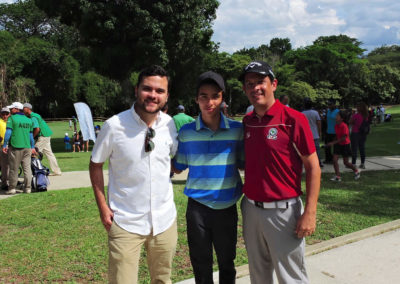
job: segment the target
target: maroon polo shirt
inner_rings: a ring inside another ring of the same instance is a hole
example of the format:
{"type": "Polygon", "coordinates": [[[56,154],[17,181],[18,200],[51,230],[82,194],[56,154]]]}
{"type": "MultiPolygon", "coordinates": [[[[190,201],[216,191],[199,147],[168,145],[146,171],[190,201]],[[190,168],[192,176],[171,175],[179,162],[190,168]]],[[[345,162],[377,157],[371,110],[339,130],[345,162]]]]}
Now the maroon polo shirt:
{"type": "Polygon", "coordinates": [[[312,133],[307,119],[305,115],[291,108],[284,106],[277,99],[273,106],[265,113],[263,117],[258,117],[255,112],[250,113],[244,117],[243,122],[244,126],[245,150],[246,159],[245,166],[245,182],[243,190],[244,194],[250,199],[262,202],[268,202],[293,198],[302,194],[301,187],[302,163],[299,155],[309,155],[316,151],[312,133]]]}

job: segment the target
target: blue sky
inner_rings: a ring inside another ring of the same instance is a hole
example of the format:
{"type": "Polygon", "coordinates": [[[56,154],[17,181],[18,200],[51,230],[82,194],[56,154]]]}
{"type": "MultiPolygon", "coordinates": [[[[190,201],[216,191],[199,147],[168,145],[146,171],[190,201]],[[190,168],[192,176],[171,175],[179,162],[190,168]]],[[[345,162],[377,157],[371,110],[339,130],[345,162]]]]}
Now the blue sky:
{"type": "MultiPolygon", "coordinates": [[[[220,51],[225,51],[231,53],[242,48],[258,47],[262,44],[269,44],[270,39],[275,37],[284,38],[289,38],[294,48],[310,45],[317,37],[322,36],[344,34],[357,39],[364,43],[362,47],[370,51],[375,48],[384,45],[400,44],[400,0],[273,0],[220,0],[220,5],[217,12],[217,18],[213,24],[214,34],[212,40],[220,43],[220,51]]],[[[0,3],[12,3],[14,0],[0,0],[0,3]]]]}
{"type": "Polygon", "coordinates": [[[220,5],[217,12],[217,18],[213,23],[214,34],[212,40],[220,43],[220,51],[225,51],[231,53],[242,48],[258,47],[262,44],[268,44],[273,37],[289,38],[294,48],[310,45],[318,36],[324,36],[344,34],[357,39],[363,43],[362,47],[370,51],[375,48],[384,45],[400,44],[400,0],[394,0],[273,0],[220,0],[220,5]]]}

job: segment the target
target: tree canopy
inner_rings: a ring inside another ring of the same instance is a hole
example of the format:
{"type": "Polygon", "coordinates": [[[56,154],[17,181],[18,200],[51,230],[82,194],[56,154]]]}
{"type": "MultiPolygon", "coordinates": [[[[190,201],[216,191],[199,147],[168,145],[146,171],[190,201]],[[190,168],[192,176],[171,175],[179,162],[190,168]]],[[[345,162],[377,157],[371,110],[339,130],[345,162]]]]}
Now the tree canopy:
{"type": "Polygon", "coordinates": [[[272,38],[257,47],[243,48],[231,54],[217,50],[219,45],[211,41],[212,25],[219,3],[215,0],[176,0],[156,1],[134,0],[99,1],[81,0],[20,0],[12,4],[0,4],[0,103],[4,106],[15,100],[28,101],[35,105],[35,109],[45,117],[68,116],[73,114],[73,103],[79,101],[87,102],[96,116],[107,116],[129,107],[134,99],[133,92],[139,70],[150,64],[157,64],[165,67],[171,76],[170,93],[170,110],[179,104],[184,104],[189,113],[196,114],[198,110],[194,100],[197,75],[209,69],[221,74],[226,80],[225,100],[233,114],[244,112],[249,103],[242,90],[242,84],[238,79],[243,67],[253,60],[264,60],[272,66],[279,82],[276,97],[285,94],[289,96],[292,107],[301,108],[303,99],[308,96],[317,107],[324,107],[328,99],[335,98],[344,107],[352,106],[360,99],[372,104],[385,103],[398,103],[400,99],[400,46],[381,46],[365,56],[361,41],[346,35],[319,36],[311,45],[293,49],[289,38],[272,38]]]}

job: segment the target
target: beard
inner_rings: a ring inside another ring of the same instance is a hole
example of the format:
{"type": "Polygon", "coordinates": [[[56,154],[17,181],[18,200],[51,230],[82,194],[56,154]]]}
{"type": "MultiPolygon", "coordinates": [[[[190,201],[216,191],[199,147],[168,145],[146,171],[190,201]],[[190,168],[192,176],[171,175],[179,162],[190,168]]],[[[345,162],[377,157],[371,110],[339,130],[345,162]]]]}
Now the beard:
{"type": "Polygon", "coordinates": [[[154,110],[148,110],[146,107],[146,101],[140,102],[136,101],[135,106],[141,110],[146,113],[153,114],[157,113],[164,107],[167,102],[166,102],[162,104],[158,104],[158,107],[154,110]]]}

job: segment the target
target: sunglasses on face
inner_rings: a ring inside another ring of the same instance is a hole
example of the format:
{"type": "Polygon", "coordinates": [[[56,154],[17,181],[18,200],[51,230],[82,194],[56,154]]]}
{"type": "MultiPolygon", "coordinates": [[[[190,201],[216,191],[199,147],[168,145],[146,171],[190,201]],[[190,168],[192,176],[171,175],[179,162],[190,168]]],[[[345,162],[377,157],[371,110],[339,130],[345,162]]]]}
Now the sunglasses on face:
{"type": "Polygon", "coordinates": [[[153,141],[151,139],[155,137],[155,130],[150,127],[147,130],[145,139],[145,143],[144,148],[145,146],[145,152],[150,152],[154,149],[155,145],[153,141]]]}

